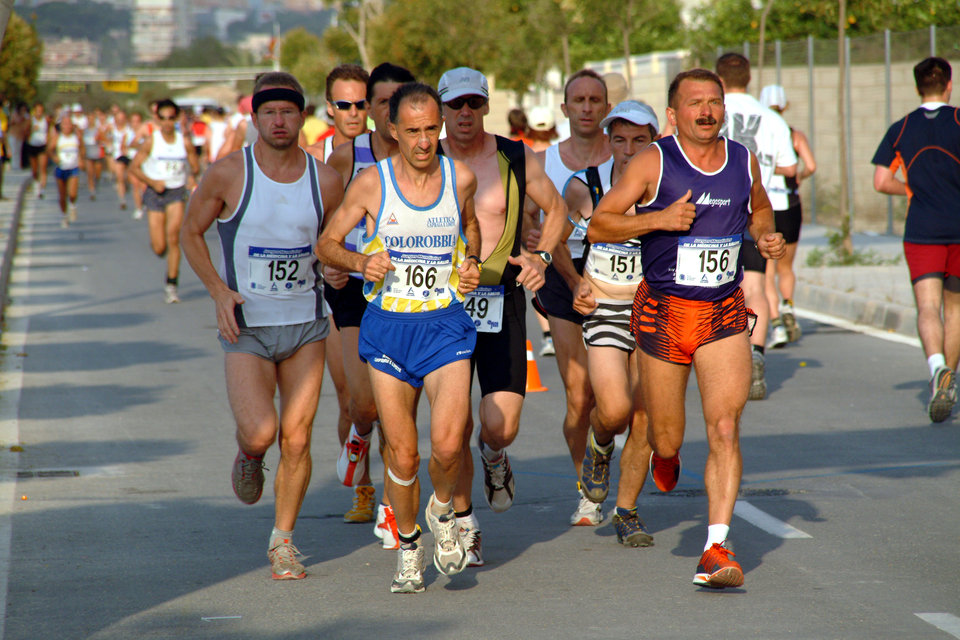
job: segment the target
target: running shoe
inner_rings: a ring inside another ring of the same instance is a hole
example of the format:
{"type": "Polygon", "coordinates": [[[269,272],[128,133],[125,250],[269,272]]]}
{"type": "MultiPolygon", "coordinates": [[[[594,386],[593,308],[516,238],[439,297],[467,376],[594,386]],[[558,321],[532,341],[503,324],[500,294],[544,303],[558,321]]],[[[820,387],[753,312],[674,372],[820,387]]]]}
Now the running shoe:
{"type": "Polygon", "coordinates": [[[120,207],[121,211],[126,211],[127,209],[127,204],[125,201],[120,203],[120,207]]]}
{"type": "Polygon", "coordinates": [[[132,219],[137,220],[141,219],[142,218],[144,213],[142,207],[135,207],[132,213],[132,219]]]}
{"type": "Polygon", "coordinates": [[[731,559],[735,554],[727,548],[726,540],[723,544],[715,543],[702,554],[696,573],[693,579],[693,584],[704,587],[712,588],[739,587],[744,584],[744,576],[741,566],[736,561],[731,559]]]}
{"type": "Polygon", "coordinates": [[[789,341],[788,335],[782,319],[778,317],[771,321],[771,337],[767,348],[783,348],[789,341]]]}
{"type": "Polygon", "coordinates": [[[752,351],[752,364],[751,385],[748,398],[751,400],[761,400],[765,398],[767,390],[765,378],[765,359],[764,355],[758,351],[752,351]]]}
{"type": "Polygon", "coordinates": [[[945,421],[951,415],[953,407],[957,399],[956,377],[954,371],[945,366],[941,366],[936,371],[930,383],[931,391],[931,397],[927,407],[927,412],[932,422],[937,423],[945,421]]]}
{"type": "Polygon", "coordinates": [[[634,547],[647,547],[653,545],[653,537],[646,529],[644,524],[638,517],[636,510],[632,510],[626,517],[621,516],[619,512],[615,512],[612,520],[619,543],[625,546],[634,547]]]}
{"type": "Polygon", "coordinates": [[[397,573],[391,585],[391,593],[419,593],[425,591],[425,586],[423,578],[424,562],[424,550],[422,544],[418,541],[399,548],[398,553],[397,573]]]}
{"type": "Polygon", "coordinates": [[[61,219],[61,223],[60,224],[61,228],[68,228],[69,226],[69,221],[66,215],[63,215],[61,219]]]}
{"type": "Polygon", "coordinates": [[[164,290],[164,300],[166,304],[170,304],[179,303],[180,299],[178,295],[178,290],[176,285],[172,284],[166,284],[164,290]]]}
{"type": "Polygon", "coordinates": [[[679,453],[670,458],[661,458],[651,451],[650,464],[650,473],[657,488],[664,493],[672,491],[676,486],[679,480],[682,465],[679,453]]]}
{"type": "Polygon", "coordinates": [[[392,506],[378,504],[377,521],[374,530],[374,534],[381,539],[381,545],[383,549],[392,550],[400,549],[398,529],[394,512],[392,506]]]}
{"type": "Polygon", "coordinates": [[[374,505],[376,501],[375,495],[376,491],[373,486],[358,486],[355,490],[355,494],[352,508],[344,514],[344,522],[351,523],[366,523],[374,520],[374,505]]]}
{"type": "Polygon", "coordinates": [[[799,324],[796,320],[793,305],[784,301],[780,303],[780,317],[782,318],[783,324],[786,330],[789,342],[797,342],[802,335],[802,330],[799,324]]]}
{"type": "Polygon", "coordinates": [[[482,440],[480,446],[481,450],[480,454],[484,475],[484,492],[486,500],[492,511],[499,513],[508,510],[512,505],[514,494],[515,484],[508,456],[505,449],[496,462],[488,461],[482,451],[483,447],[482,440]]]}
{"type": "Polygon", "coordinates": [[[572,526],[597,526],[602,522],[603,518],[601,505],[594,502],[587,498],[578,481],[578,491],[580,495],[580,499],[577,509],[571,516],[570,521],[572,526]]]}
{"type": "Polygon", "coordinates": [[[482,537],[481,530],[476,527],[466,527],[460,524],[459,529],[459,534],[466,549],[467,563],[467,567],[479,567],[484,565],[484,561],[482,555],[482,537]]]}
{"type": "Polygon", "coordinates": [[[304,555],[288,540],[283,540],[276,546],[268,550],[268,557],[271,563],[272,577],[275,580],[295,580],[304,578],[307,574],[303,565],[299,560],[304,555]]]}
{"type": "Polygon", "coordinates": [[[434,546],[433,562],[438,571],[447,575],[453,575],[461,572],[467,566],[467,558],[465,545],[459,534],[459,528],[452,507],[448,513],[440,516],[435,515],[432,508],[435,503],[435,496],[431,495],[426,508],[426,519],[429,530],[433,533],[435,539],[434,546]]]}
{"type": "Polygon", "coordinates": [[[588,435],[586,451],[580,469],[580,487],[583,495],[593,502],[598,504],[603,502],[609,493],[610,473],[610,463],[612,456],[613,449],[611,445],[609,453],[603,453],[597,446],[592,428],[591,428],[588,435]]]}
{"type": "Polygon", "coordinates": [[[261,498],[264,481],[264,465],[262,457],[256,458],[248,457],[243,451],[239,451],[233,464],[232,473],[232,485],[235,495],[243,502],[247,504],[254,504],[261,498]]]}
{"type": "Polygon", "coordinates": [[[356,485],[363,473],[363,464],[370,447],[369,435],[366,439],[357,434],[356,426],[352,425],[348,437],[342,447],[337,463],[337,472],[339,480],[346,486],[352,486],[356,485]]]}
{"type": "Polygon", "coordinates": [[[542,341],[541,347],[538,355],[541,357],[555,356],[555,348],[554,343],[552,337],[545,337],[542,341]]]}
{"type": "Polygon", "coordinates": [[[77,207],[75,203],[71,203],[68,207],[68,215],[70,223],[76,222],[78,218],[78,212],[77,207]]]}

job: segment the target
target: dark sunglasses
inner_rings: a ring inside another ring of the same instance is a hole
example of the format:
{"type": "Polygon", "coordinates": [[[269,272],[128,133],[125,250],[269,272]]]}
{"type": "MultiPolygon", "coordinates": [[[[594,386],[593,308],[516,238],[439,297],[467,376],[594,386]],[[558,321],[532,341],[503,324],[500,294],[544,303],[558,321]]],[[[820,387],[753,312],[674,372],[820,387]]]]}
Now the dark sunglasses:
{"type": "Polygon", "coordinates": [[[161,121],[169,121],[176,120],[178,116],[163,116],[157,115],[157,119],[161,121]]]}
{"type": "Polygon", "coordinates": [[[473,95],[469,96],[462,96],[443,103],[448,107],[454,110],[460,110],[466,103],[471,109],[476,110],[481,108],[489,101],[485,97],[477,95],[473,95]]]}
{"type": "Polygon", "coordinates": [[[367,107],[367,102],[366,99],[353,102],[342,100],[334,101],[333,103],[338,110],[343,111],[349,111],[352,106],[354,106],[359,110],[365,110],[367,107]]]}

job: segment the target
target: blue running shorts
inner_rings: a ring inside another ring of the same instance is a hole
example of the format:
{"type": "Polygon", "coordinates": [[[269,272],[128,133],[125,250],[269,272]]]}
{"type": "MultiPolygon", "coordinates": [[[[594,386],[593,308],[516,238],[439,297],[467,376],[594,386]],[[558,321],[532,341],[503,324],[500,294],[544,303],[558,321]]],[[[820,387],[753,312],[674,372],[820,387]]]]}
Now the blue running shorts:
{"type": "Polygon", "coordinates": [[[406,313],[385,311],[372,304],[368,305],[360,326],[358,349],[360,358],[378,370],[386,373],[417,388],[422,387],[425,376],[450,363],[471,358],[476,344],[476,329],[473,321],[460,304],[456,303],[444,309],[415,313],[406,313]]]}

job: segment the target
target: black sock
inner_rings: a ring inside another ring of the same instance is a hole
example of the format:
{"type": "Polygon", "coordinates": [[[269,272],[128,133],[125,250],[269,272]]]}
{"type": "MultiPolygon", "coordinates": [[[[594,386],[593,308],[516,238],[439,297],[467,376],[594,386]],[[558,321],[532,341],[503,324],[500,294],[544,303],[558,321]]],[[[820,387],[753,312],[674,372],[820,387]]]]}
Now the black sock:
{"type": "Polygon", "coordinates": [[[172,277],[172,278],[168,276],[166,279],[166,284],[171,285],[177,286],[178,284],[178,277],[172,277]]]}
{"type": "Polygon", "coordinates": [[[401,545],[411,545],[415,543],[419,540],[421,534],[421,530],[419,524],[412,535],[408,537],[398,532],[398,537],[401,545]]]}
{"type": "Polygon", "coordinates": [[[765,347],[757,345],[751,345],[752,349],[753,352],[757,352],[761,354],[762,355],[764,355],[765,351],[765,347]]]}
{"type": "Polygon", "coordinates": [[[551,336],[551,332],[548,330],[543,332],[543,338],[550,338],[551,336]]]}
{"type": "Polygon", "coordinates": [[[463,518],[467,517],[471,515],[473,511],[472,502],[466,510],[459,512],[455,512],[455,516],[458,518],[463,518]]]}

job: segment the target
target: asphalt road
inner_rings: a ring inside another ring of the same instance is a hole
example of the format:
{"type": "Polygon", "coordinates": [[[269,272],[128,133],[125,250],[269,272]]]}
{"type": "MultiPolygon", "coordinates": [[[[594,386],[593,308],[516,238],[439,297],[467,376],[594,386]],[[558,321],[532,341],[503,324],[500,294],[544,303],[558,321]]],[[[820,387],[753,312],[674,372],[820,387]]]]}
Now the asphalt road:
{"type": "Polygon", "coordinates": [[[485,638],[960,638],[960,490],[960,425],[957,418],[935,427],[925,417],[926,366],[918,347],[804,319],[802,342],[768,355],[769,399],[747,405],[741,426],[745,466],[742,497],[730,533],[747,578],[744,589],[708,591],[690,584],[705,538],[706,501],[701,488],[705,443],[695,380],[688,393],[684,475],[675,493],[659,495],[649,482],[640,499],[640,514],[656,538],[653,548],[628,549],[618,545],[608,518],[600,528],[569,527],[568,518],[576,505],[575,476],[560,433],[564,402],[554,360],[538,359],[539,371],[550,392],[528,395],[519,439],[511,449],[518,499],[506,514],[490,513],[478,489],[474,500],[484,533],[486,566],[449,578],[427,568],[427,593],[407,597],[389,593],[396,553],[380,550],[369,526],[341,523],[352,493],[336,483],[335,395],[326,381],[314,430],[314,474],[295,536],[311,575],[299,582],[271,582],[265,554],[273,513],[269,490],[256,506],[241,505],[230,491],[229,468],[236,452],[211,301],[185,264],[179,305],[163,304],[163,263],[150,253],[145,223],[120,212],[107,183],[94,203],[81,187],[80,221],[61,230],[52,180],[44,200],[29,199],[10,291],[0,377],[0,594],[6,600],[3,639],[302,638],[438,637],[485,638]]]}

